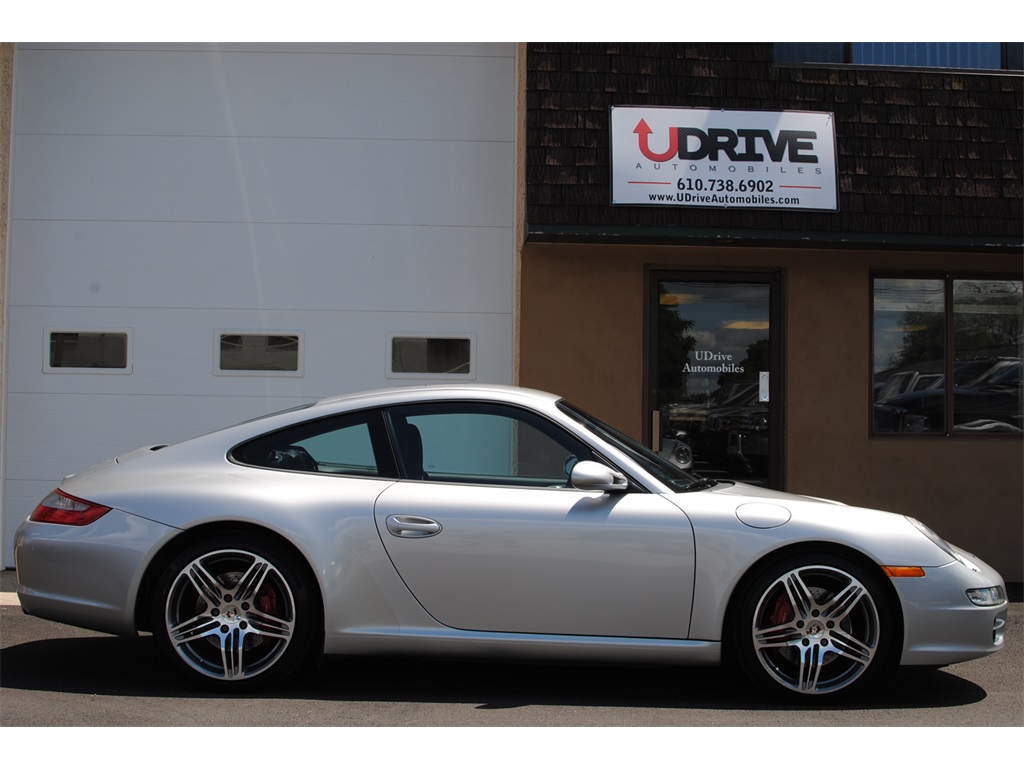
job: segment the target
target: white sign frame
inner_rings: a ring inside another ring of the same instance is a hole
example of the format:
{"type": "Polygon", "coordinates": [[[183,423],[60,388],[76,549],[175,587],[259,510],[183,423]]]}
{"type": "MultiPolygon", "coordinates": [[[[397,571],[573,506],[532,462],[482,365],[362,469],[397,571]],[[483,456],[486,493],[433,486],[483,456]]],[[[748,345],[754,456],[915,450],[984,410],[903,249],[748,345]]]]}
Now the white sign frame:
{"type": "Polygon", "coordinates": [[[838,210],[837,163],[834,114],[829,112],[716,110],[712,109],[612,106],[610,114],[611,178],[611,205],[773,209],[838,210]]]}

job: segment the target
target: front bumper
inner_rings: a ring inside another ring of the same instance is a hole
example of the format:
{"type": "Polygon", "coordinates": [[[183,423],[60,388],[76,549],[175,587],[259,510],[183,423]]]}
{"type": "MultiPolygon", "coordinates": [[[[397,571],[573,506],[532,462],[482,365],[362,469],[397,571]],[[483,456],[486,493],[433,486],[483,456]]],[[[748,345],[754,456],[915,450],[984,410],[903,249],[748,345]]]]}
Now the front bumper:
{"type": "Polygon", "coordinates": [[[176,532],[173,528],[113,509],[92,524],[81,527],[24,521],[15,534],[15,562],[20,603],[25,614],[66,624],[117,635],[135,635],[134,608],[139,585],[145,565],[161,543],[176,532]]]}
{"type": "Polygon", "coordinates": [[[970,565],[954,562],[944,566],[925,569],[924,578],[898,578],[891,580],[899,595],[904,614],[904,644],[901,664],[910,666],[917,665],[940,666],[980,658],[998,651],[1003,647],[1008,605],[1006,601],[994,606],[976,606],[967,596],[968,589],[1000,586],[1005,596],[1005,584],[997,572],[979,559],[961,552],[970,565]]]}

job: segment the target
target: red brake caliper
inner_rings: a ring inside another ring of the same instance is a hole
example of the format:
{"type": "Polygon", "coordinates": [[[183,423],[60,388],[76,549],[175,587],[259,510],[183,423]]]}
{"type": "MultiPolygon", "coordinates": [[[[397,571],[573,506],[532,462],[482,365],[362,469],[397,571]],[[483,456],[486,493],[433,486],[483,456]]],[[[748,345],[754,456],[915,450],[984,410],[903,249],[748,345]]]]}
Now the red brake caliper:
{"type": "Polygon", "coordinates": [[[277,616],[277,592],[273,589],[267,586],[257,597],[257,604],[260,610],[269,615],[277,616]]]}
{"type": "Polygon", "coordinates": [[[789,622],[795,617],[795,611],[788,597],[784,595],[780,595],[777,599],[770,617],[771,622],[770,626],[779,626],[789,622]]]}

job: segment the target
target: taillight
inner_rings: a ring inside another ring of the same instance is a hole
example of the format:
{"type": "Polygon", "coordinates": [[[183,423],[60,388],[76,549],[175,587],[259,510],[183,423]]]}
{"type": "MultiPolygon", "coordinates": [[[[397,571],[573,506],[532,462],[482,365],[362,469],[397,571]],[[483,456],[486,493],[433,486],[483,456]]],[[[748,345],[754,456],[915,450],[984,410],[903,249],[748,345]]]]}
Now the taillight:
{"type": "Polygon", "coordinates": [[[30,520],[37,522],[78,526],[88,525],[109,512],[111,508],[94,504],[90,502],[76,498],[55,490],[40,503],[30,516],[30,520]]]}

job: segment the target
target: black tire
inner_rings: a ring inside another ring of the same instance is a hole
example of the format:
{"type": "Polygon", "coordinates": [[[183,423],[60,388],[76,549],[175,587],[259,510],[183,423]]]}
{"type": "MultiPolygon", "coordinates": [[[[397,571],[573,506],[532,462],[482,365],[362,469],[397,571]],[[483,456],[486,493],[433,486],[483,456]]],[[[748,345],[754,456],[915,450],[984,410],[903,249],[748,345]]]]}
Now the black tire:
{"type": "Polygon", "coordinates": [[[731,652],[747,676],[757,685],[775,696],[801,701],[832,699],[866,691],[890,670],[890,660],[895,658],[896,627],[892,603],[878,576],[854,562],[838,556],[805,554],[791,556],[766,566],[748,585],[740,599],[731,630],[731,652]]]}
{"type": "Polygon", "coordinates": [[[192,682],[219,691],[243,691],[271,685],[291,674],[309,655],[316,622],[312,592],[307,577],[284,548],[264,538],[248,534],[211,536],[187,547],[169,563],[158,582],[152,617],[153,634],[160,648],[192,682]]]}

